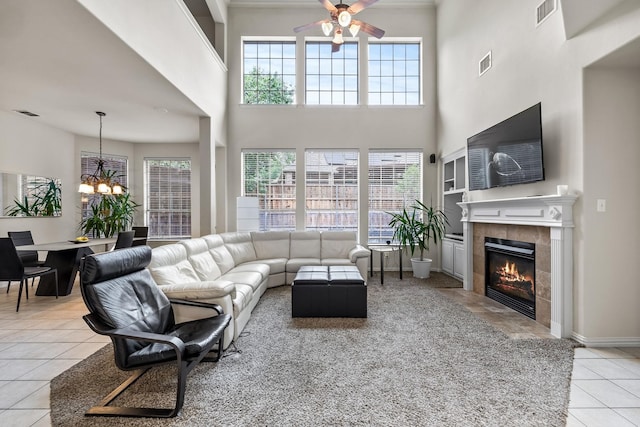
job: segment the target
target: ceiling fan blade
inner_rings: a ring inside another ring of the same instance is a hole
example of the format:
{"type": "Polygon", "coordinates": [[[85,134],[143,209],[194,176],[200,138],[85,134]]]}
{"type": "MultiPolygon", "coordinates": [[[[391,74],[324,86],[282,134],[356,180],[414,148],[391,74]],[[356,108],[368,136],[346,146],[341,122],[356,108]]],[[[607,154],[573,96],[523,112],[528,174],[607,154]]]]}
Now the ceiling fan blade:
{"type": "Polygon", "coordinates": [[[385,31],[372,25],[362,21],[353,20],[352,22],[355,24],[360,26],[360,30],[375,37],[379,39],[382,38],[385,33],[385,31]]]}
{"type": "Polygon", "coordinates": [[[326,20],[322,20],[307,24],[300,26],[294,28],[293,31],[297,33],[298,32],[304,31],[321,25],[326,22],[327,22],[331,21],[328,19],[324,19],[326,20]]]}
{"type": "MultiPolygon", "coordinates": [[[[332,13],[336,11],[337,11],[336,7],[328,0],[318,0],[328,11],[332,13]]],[[[376,1],[378,0],[374,0],[376,1]]]]}
{"type": "Polygon", "coordinates": [[[332,43],[332,53],[338,52],[340,49],[341,44],[332,43]]]}
{"type": "Polygon", "coordinates": [[[359,1],[355,3],[348,8],[348,11],[353,15],[370,6],[378,1],[379,0],[359,0],[359,1]]]}

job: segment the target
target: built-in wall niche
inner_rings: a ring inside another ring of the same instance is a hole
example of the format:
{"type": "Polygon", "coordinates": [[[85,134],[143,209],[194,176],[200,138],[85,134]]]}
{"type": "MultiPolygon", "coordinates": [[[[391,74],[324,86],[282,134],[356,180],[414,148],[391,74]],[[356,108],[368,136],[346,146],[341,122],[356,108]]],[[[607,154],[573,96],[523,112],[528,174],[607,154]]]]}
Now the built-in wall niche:
{"type": "Polygon", "coordinates": [[[15,217],[54,217],[61,216],[62,212],[62,186],[59,178],[41,176],[37,175],[5,172],[0,172],[0,198],[1,216],[10,218],[15,217]]]}

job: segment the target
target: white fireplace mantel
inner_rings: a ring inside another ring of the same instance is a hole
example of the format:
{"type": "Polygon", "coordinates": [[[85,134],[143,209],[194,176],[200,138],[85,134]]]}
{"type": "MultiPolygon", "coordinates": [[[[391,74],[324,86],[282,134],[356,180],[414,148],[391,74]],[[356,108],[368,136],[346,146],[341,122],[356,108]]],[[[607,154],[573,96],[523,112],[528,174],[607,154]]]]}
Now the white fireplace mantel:
{"type": "Polygon", "coordinates": [[[573,206],[578,196],[572,195],[548,195],[494,200],[469,201],[458,203],[462,210],[462,216],[466,263],[464,282],[464,289],[473,291],[473,223],[486,223],[550,227],[551,252],[551,334],[560,338],[568,338],[572,336],[573,308],[573,206]]]}

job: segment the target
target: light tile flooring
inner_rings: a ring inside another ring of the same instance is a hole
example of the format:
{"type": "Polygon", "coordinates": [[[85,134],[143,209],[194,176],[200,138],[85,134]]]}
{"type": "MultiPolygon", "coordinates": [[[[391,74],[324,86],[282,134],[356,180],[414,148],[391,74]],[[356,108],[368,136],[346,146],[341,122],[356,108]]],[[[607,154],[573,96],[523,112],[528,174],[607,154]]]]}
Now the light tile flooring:
{"type": "MultiPolygon", "coordinates": [[[[109,340],[92,333],[81,318],[86,312],[77,285],[70,296],[60,298],[31,296],[30,301],[23,300],[19,314],[15,312],[18,286],[14,283],[7,295],[5,283],[0,283],[0,425],[4,427],[13,426],[50,426],[49,403],[50,380],[62,372],[101,348],[109,340]]],[[[640,348],[614,348],[608,349],[578,348],[575,355],[567,426],[640,426],[640,348]]],[[[461,303],[480,317],[485,319],[514,338],[549,338],[549,330],[483,296],[457,289],[439,289],[442,293],[461,303]]]]}

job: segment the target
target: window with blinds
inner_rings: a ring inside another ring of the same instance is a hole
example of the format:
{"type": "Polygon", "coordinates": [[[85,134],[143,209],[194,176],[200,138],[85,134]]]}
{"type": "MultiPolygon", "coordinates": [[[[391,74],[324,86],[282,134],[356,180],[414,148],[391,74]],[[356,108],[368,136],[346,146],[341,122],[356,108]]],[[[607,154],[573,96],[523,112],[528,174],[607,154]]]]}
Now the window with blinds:
{"type": "Polygon", "coordinates": [[[253,151],[242,151],[242,195],[246,197],[255,197],[259,198],[260,222],[260,231],[296,230],[296,158],[295,151],[277,151],[273,150],[253,151]]]}
{"type": "MultiPolygon", "coordinates": [[[[127,187],[128,183],[127,168],[127,157],[121,156],[103,154],[102,157],[105,172],[114,172],[118,181],[123,187],[127,187]]],[[[96,171],[100,157],[98,153],[85,152],[81,152],[81,175],[87,175],[92,174],[96,171]]],[[[102,196],[99,194],[83,194],[81,200],[81,212],[83,220],[91,215],[91,207],[98,204],[102,196]]]]}
{"type": "Polygon", "coordinates": [[[357,231],[358,227],[358,151],[352,150],[337,151],[333,150],[308,150],[305,154],[305,197],[306,201],[305,218],[305,229],[310,230],[334,230],[357,231]]]}
{"type": "Polygon", "coordinates": [[[389,213],[397,213],[413,205],[416,200],[422,200],[422,156],[422,152],[416,151],[402,151],[398,152],[384,151],[369,151],[369,169],[368,174],[369,182],[368,243],[385,243],[393,238],[393,230],[388,224],[391,218],[389,213]]]}
{"type": "Polygon", "coordinates": [[[149,239],[164,240],[186,239],[191,237],[191,161],[187,159],[158,159],[146,158],[144,162],[145,182],[145,223],[149,228],[149,239]]]}

